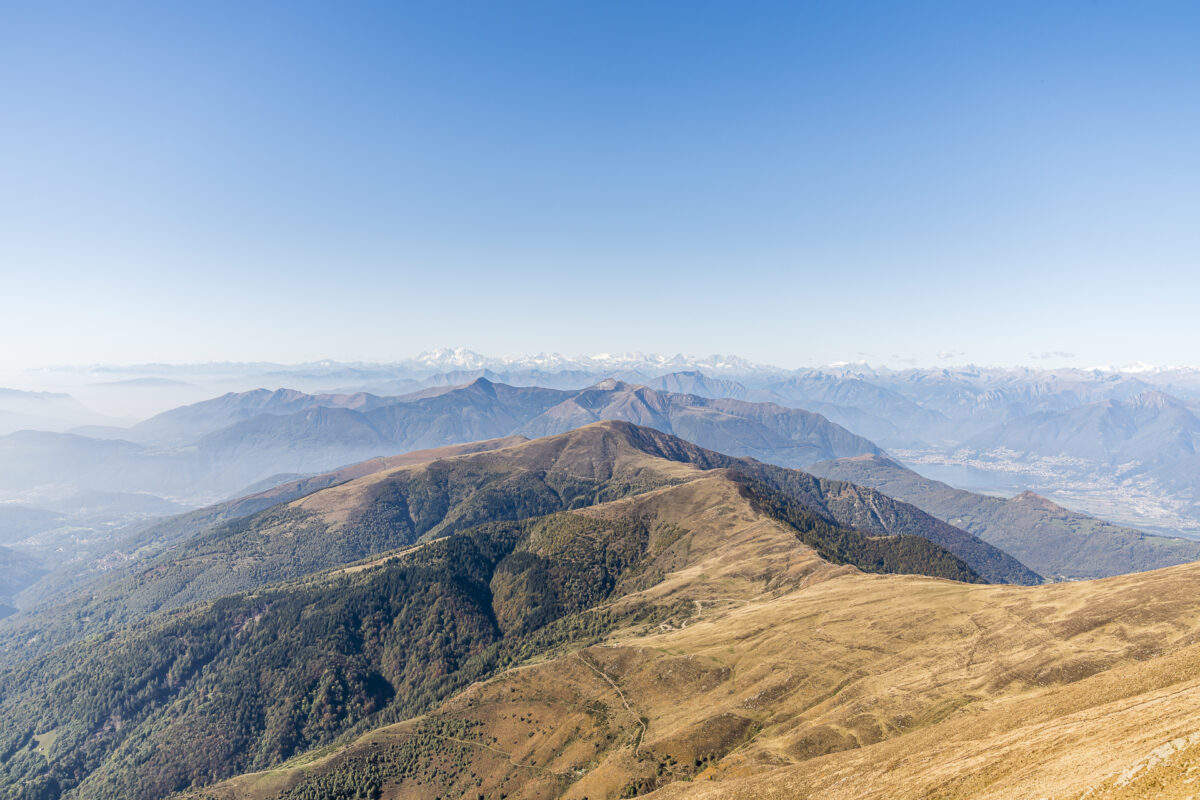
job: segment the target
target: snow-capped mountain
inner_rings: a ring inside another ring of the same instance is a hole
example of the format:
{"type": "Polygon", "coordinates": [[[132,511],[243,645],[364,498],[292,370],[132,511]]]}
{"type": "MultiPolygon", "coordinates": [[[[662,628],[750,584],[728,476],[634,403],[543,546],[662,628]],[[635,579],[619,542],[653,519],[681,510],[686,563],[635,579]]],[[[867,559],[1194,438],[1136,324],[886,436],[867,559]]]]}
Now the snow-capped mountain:
{"type": "Polygon", "coordinates": [[[723,375],[748,374],[779,374],[787,371],[777,367],[754,362],[737,356],[716,354],[702,357],[689,356],[681,354],[670,355],[636,352],[567,356],[560,353],[539,353],[535,355],[489,357],[465,348],[441,348],[424,352],[409,360],[400,362],[396,366],[428,371],[432,373],[467,370],[491,370],[497,372],[512,370],[539,370],[548,372],[583,371],[598,373],[638,372],[656,375],[675,371],[700,370],[723,375]]]}

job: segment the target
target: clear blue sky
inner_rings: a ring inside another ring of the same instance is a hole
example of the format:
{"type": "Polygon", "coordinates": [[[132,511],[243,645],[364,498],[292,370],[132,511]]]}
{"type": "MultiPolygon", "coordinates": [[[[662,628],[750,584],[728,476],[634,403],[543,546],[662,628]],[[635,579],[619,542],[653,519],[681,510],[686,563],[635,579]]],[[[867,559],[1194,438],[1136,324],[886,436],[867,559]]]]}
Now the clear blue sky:
{"type": "Polygon", "coordinates": [[[430,347],[460,345],[493,354],[617,351],[730,352],[791,367],[843,359],[1011,364],[1058,352],[1042,363],[1200,363],[1200,3],[1193,2],[595,2],[60,3],[0,3],[0,364],[336,358],[390,361],[430,347]]]}

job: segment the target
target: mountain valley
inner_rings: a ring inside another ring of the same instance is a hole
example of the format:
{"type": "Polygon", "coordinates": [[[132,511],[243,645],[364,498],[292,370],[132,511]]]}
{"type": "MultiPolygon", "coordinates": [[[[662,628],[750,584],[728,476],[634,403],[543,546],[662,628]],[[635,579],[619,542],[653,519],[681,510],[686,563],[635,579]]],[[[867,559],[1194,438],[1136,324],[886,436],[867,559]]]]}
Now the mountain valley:
{"type": "Polygon", "coordinates": [[[757,2],[118,2],[11,0],[0,9],[0,800],[1200,800],[1200,156],[1200,2],[921,3],[757,2]]]}

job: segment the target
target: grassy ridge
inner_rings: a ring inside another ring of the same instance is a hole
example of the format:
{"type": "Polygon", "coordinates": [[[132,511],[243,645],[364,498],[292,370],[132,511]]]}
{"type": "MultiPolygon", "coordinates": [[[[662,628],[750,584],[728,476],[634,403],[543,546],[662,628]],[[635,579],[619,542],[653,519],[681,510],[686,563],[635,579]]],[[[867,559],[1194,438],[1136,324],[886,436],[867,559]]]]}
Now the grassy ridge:
{"type": "Polygon", "coordinates": [[[1010,556],[920,511],[871,490],[709,451],[667,434],[625,423],[602,423],[566,434],[510,447],[369,474],[243,518],[224,521],[141,564],[137,570],[81,588],[74,599],[9,619],[0,630],[0,665],[13,664],[84,636],[110,631],[144,618],[149,614],[300,577],[491,521],[524,519],[613,500],[693,478],[707,470],[730,468],[776,488],[836,527],[857,528],[876,536],[912,535],[926,538],[955,554],[986,580],[1034,584],[1041,579],[1010,556]]]}

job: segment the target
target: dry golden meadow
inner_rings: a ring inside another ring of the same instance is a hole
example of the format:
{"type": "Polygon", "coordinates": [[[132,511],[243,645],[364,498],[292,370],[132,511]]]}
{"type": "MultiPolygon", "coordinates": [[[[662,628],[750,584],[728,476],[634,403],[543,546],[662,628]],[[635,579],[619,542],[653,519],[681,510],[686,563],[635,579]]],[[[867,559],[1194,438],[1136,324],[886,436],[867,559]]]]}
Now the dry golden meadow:
{"type": "MultiPolygon", "coordinates": [[[[205,790],[208,797],[267,799],[312,776],[418,735],[447,745],[425,755],[435,767],[384,788],[385,798],[606,798],[632,794],[654,798],[790,799],[1021,798],[1186,798],[1200,795],[1200,564],[1100,580],[1029,587],[966,584],[918,576],[874,575],[823,561],[782,524],[758,514],[725,474],[632,453],[617,460],[619,470],[673,476],[680,484],[571,513],[612,518],[637,517],[651,529],[652,565],[613,602],[614,611],[649,603],[680,609],[666,621],[624,627],[596,646],[565,650],[471,686],[423,717],[374,731],[351,743],[304,756],[272,771],[242,776],[205,790]],[[461,768],[468,781],[437,769],[438,758],[461,768]]],[[[333,520],[386,473],[376,473],[307,499],[333,520]]]]}

